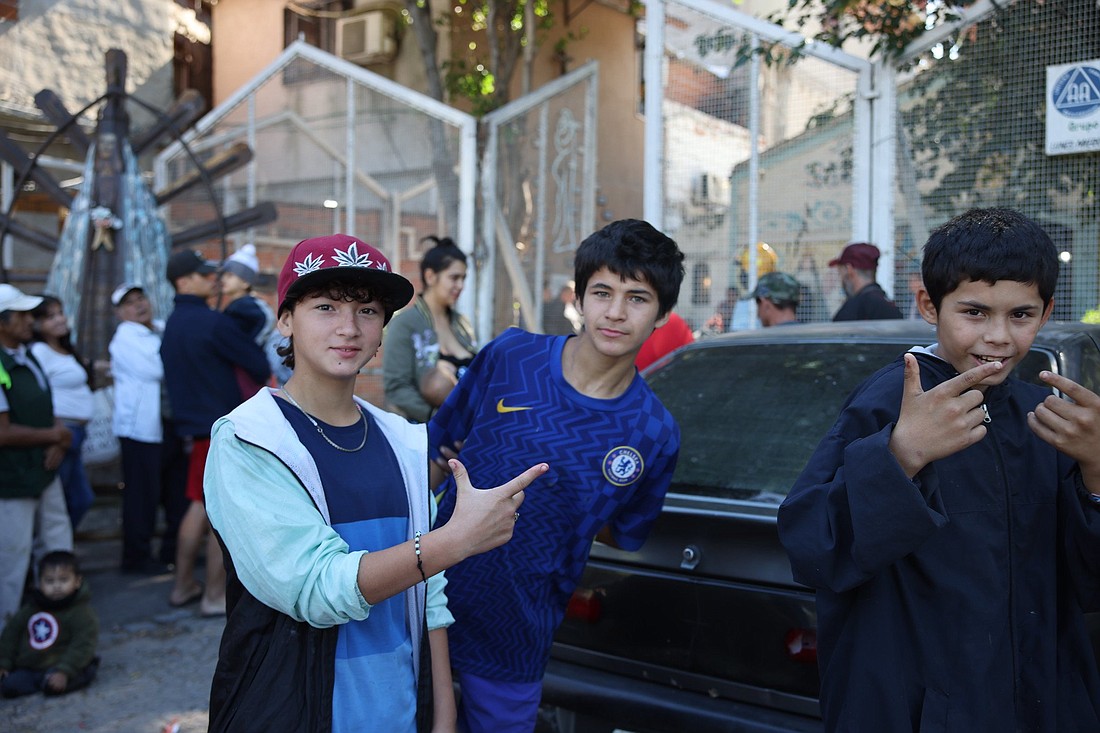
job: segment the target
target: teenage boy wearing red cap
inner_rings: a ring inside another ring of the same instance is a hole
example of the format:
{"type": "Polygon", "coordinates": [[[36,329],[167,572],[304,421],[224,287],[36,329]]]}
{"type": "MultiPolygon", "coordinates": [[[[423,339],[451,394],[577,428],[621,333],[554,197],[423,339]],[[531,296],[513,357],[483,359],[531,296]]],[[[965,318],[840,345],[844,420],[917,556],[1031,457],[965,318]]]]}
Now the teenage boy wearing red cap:
{"type": "Polygon", "coordinates": [[[210,519],[226,551],[228,616],[212,687],[209,724],[212,732],[248,729],[285,731],[378,730],[414,733],[434,711],[438,723],[454,728],[455,713],[445,629],[453,620],[446,607],[442,569],[510,540],[526,486],[549,467],[540,463],[495,489],[474,490],[460,462],[452,462],[461,493],[455,517],[444,527],[428,532],[435,508],[428,489],[426,429],[354,397],[356,376],[379,349],[384,324],[413,297],[412,283],[394,272],[380,251],[351,236],[340,234],[301,241],[293,248],[279,276],[277,329],[289,340],[282,353],[294,372],[282,389],[264,389],[215,424],[205,477],[205,494],[210,519]]]}
{"type": "Polygon", "coordinates": [[[878,248],[869,243],[858,242],[848,244],[839,256],[828,263],[829,267],[837,267],[841,283],[847,299],[834,316],[833,321],[901,319],[902,314],[876,281],[876,273],[880,252],[878,248]]]}

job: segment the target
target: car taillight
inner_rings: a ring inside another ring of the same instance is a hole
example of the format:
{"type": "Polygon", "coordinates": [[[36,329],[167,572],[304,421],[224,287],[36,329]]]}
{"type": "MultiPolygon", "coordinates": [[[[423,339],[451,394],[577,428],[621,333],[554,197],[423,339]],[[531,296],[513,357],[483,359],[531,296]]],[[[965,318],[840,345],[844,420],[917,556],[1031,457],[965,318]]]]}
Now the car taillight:
{"type": "Polygon", "coordinates": [[[817,637],[815,629],[792,629],[787,632],[785,639],[788,657],[793,661],[817,664],[817,637]]]}
{"type": "Polygon", "coordinates": [[[591,623],[596,623],[602,615],[602,604],[600,596],[596,591],[586,588],[578,588],[573,593],[567,605],[565,617],[591,623]]]}

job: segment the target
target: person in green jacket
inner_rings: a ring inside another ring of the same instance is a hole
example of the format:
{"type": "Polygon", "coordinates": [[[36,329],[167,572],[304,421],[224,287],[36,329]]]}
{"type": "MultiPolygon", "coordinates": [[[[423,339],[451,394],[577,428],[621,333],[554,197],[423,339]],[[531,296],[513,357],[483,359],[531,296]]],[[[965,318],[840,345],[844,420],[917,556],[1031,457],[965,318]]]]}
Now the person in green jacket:
{"type": "Polygon", "coordinates": [[[71,443],[73,433],[53,415],[52,397],[46,373],[27,346],[33,340],[33,309],[43,301],[40,297],[26,295],[10,284],[0,285],[0,624],[5,622],[20,608],[28,569],[43,553],[35,548],[72,549],[73,533],[57,469],[71,443]]]}
{"type": "Polygon", "coordinates": [[[30,600],[8,622],[0,635],[0,693],[7,698],[42,692],[47,695],[60,695],[86,687],[95,677],[100,662],[95,654],[98,638],[98,620],[90,604],[90,590],[83,581],[76,556],[70,551],[52,551],[43,556],[38,567],[38,582],[30,600]]]}
{"type": "Polygon", "coordinates": [[[472,325],[454,308],[464,287],[467,270],[466,255],[450,238],[429,237],[436,244],[424,254],[421,264],[422,290],[410,306],[395,315],[386,328],[382,354],[386,408],[417,422],[426,422],[443,401],[472,360],[477,350],[472,325]]]}

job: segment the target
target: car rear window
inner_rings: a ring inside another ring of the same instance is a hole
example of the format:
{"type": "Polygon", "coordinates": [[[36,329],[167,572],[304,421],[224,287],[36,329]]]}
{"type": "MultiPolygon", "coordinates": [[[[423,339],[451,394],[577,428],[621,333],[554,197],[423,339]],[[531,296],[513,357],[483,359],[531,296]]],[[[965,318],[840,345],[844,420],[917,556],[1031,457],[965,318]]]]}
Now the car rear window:
{"type": "Polygon", "coordinates": [[[686,352],[665,367],[647,376],[652,388],[678,421],[682,438],[680,456],[670,492],[777,504],[782,501],[818,443],[831,426],[850,392],[864,379],[908,349],[905,345],[876,343],[739,345],[735,348],[702,348],[686,352]]]}

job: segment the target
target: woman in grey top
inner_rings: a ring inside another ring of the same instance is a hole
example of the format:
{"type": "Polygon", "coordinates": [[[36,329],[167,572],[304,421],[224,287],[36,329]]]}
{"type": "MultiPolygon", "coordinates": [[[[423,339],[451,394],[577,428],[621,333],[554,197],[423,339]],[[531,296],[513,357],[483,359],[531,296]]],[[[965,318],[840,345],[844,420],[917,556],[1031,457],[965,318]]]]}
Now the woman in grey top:
{"type": "Polygon", "coordinates": [[[386,329],[383,344],[383,373],[386,408],[419,422],[426,422],[456,383],[477,352],[471,323],[454,308],[464,287],[467,270],[466,256],[450,238],[428,237],[436,244],[426,252],[421,262],[422,291],[410,305],[394,316],[386,329]]]}

